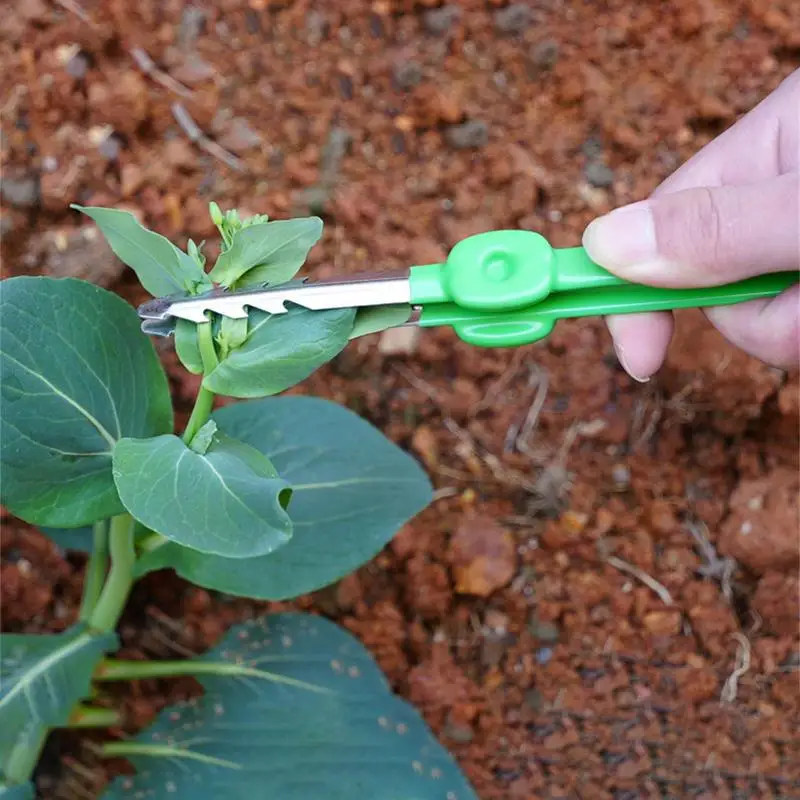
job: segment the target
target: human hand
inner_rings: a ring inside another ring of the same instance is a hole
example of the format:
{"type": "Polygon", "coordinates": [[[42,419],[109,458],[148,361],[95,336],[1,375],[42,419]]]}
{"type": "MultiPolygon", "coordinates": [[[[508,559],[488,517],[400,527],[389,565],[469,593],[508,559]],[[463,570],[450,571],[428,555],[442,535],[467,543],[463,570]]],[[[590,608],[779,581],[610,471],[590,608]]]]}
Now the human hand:
{"type": "MultiPolygon", "coordinates": [[[[800,70],[796,71],[762,102],[665,180],[648,199],[617,209],[589,224],[582,242],[591,259],[622,278],[649,285],[678,288],[720,285],[759,274],[800,269],[800,70]]],[[[774,298],[705,309],[708,319],[734,345],[769,364],[786,369],[797,367],[800,360],[800,289],[797,284],[774,298]]],[[[672,312],[608,316],[607,324],[622,366],[636,380],[646,381],[663,363],[673,331],[672,312]]]]}

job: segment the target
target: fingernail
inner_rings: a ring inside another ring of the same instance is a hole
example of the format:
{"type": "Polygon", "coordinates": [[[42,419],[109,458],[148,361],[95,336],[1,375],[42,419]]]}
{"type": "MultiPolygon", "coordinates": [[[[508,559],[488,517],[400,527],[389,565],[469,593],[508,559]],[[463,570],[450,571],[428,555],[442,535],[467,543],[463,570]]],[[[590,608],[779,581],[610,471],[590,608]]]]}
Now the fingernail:
{"type": "Polygon", "coordinates": [[[648,383],[651,377],[641,377],[635,374],[630,368],[627,362],[623,348],[615,342],[614,347],[617,357],[622,367],[631,378],[640,383],[648,383]]]}
{"type": "Polygon", "coordinates": [[[640,275],[644,276],[655,266],[653,262],[659,261],[653,216],[647,201],[642,201],[613,211],[591,222],[584,233],[583,244],[590,258],[610,270],[618,273],[623,277],[630,278],[640,275]]]}

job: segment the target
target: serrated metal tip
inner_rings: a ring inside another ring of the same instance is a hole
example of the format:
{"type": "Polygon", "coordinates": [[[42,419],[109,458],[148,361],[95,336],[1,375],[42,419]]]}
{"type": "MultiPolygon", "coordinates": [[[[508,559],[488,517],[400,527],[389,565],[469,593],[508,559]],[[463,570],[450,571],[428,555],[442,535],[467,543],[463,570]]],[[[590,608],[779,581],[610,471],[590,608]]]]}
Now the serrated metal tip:
{"type": "Polygon", "coordinates": [[[138,307],[137,312],[140,318],[147,320],[166,320],[170,315],[169,310],[171,303],[167,298],[156,298],[146,302],[138,307]]]}

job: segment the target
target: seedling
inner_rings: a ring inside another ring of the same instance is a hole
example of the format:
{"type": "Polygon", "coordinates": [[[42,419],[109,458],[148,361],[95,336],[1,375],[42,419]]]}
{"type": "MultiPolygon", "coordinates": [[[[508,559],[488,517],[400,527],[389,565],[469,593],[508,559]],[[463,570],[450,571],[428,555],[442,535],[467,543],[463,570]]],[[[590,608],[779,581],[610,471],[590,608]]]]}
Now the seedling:
{"type": "MultiPolygon", "coordinates": [[[[0,284],[2,502],[11,513],[42,530],[62,547],[88,552],[79,622],[60,635],[4,634],[0,640],[0,798],[34,797],[32,776],[48,733],[57,727],[115,729],[97,752],[130,759],[137,774],[113,781],[102,798],[303,798],[465,800],[476,795],[414,709],[392,694],[373,660],[354,638],[323,618],[301,614],[270,615],[233,628],[213,651],[186,661],[125,661],[113,657],[119,645],[116,629],[135,580],[164,567],[209,590],[265,600],[286,600],[331,584],[371,559],[403,525],[432,501],[431,484],[417,463],[364,420],[340,405],[307,396],[276,397],[338,354],[350,339],[393,323],[372,313],[364,319],[353,309],[313,312],[300,308],[275,316],[254,310],[246,320],[211,317],[200,325],[181,320],[175,332],[175,347],[183,366],[203,379],[185,430],[176,434],[167,377],[135,311],[117,295],[80,280],[24,276],[0,284]],[[104,689],[111,681],[196,675],[206,691],[197,701],[164,710],[151,728],[131,738],[118,733],[125,723],[104,689]],[[215,395],[249,399],[213,411],[215,395]]],[[[233,288],[292,281],[323,230],[319,218],[272,221],[263,216],[242,219],[211,204],[211,215],[221,234],[221,255],[209,270],[203,246],[190,241],[185,252],[120,209],[79,208],[97,223],[116,255],[133,270],[150,294],[198,294],[218,286],[233,288]]]]}

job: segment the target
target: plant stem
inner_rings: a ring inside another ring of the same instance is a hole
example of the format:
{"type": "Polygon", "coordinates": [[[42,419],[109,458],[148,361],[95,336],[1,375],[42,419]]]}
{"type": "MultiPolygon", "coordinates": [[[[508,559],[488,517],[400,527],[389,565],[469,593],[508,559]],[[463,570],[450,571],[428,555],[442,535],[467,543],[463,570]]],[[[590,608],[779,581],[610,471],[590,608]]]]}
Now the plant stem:
{"type": "Polygon", "coordinates": [[[106,520],[102,520],[94,524],[93,537],[93,548],[85,572],[83,594],[80,610],[79,619],[83,622],[88,622],[99,598],[108,567],[108,533],[106,520]]]}
{"type": "Polygon", "coordinates": [[[208,421],[213,408],[214,394],[201,386],[196,399],[195,404],[183,435],[183,441],[188,445],[202,426],[208,421]]]}
{"type": "Polygon", "coordinates": [[[70,717],[65,727],[70,728],[105,728],[117,726],[122,722],[122,715],[120,711],[114,709],[98,708],[80,704],[74,708],[70,717]]]}
{"type": "Polygon", "coordinates": [[[35,736],[32,740],[21,739],[16,742],[4,766],[3,780],[10,786],[25,784],[29,781],[39,759],[49,733],[49,728],[41,727],[36,730],[35,736]]]}
{"type": "Polygon", "coordinates": [[[134,536],[135,522],[129,514],[123,514],[112,518],[109,536],[111,559],[111,570],[94,609],[89,620],[90,627],[97,631],[108,632],[115,630],[127,600],[133,581],[133,571],[136,559],[134,545],[134,536]]]}
{"type": "MultiPolygon", "coordinates": [[[[182,438],[185,444],[189,444],[197,432],[208,420],[213,409],[214,394],[201,385],[191,414],[182,438]]],[[[209,374],[219,363],[213,339],[212,324],[208,322],[197,325],[198,343],[203,364],[204,375],[209,374]]]]}
{"type": "Polygon", "coordinates": [[[198,342],[201,358],[203,364],[204,374],[208,374],[216,368],[219,362],[213,338],[212,322],[197,325],[198,342]]]}

